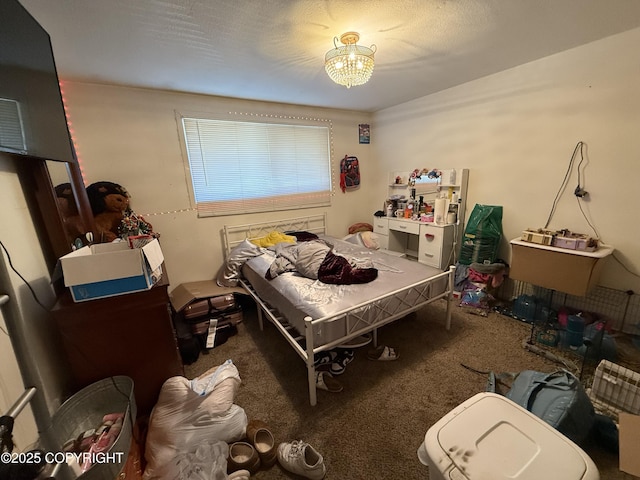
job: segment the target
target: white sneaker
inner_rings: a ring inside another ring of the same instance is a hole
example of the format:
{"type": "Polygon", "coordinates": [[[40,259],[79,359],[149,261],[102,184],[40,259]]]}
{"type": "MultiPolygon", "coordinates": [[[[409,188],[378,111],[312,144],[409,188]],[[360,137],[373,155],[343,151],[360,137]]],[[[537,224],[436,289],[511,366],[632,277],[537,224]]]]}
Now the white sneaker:
{"type": "Polygon", "coordinates": [[[288,443],[281,443],[278,447],[278,460],[282,467],[291,472],[312,480],[319,480],[323,479],[326,473],[326,469],[322,455],[320,454],[309,444],[301,440],[288,443]]]}

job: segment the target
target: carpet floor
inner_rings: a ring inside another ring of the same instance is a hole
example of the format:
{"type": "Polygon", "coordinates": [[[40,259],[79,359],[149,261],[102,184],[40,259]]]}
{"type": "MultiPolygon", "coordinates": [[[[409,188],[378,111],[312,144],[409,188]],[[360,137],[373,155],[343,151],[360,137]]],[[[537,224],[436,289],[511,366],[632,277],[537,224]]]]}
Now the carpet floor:
{"type": "MultiPolygon", "coordinates": [[[[193,378],[231,358],[243,379],[234,402],[244,409],[249,419],[260,419],[269,425],[277,443],[301,439],[309,443],[324,456],[328,480],[429,479],[428,468],[420,463],[416,453],[429,427],[456,406],[475,394],[486,390],[488,377],[485,372],[517,372],[528,369],[551,372],[563,366],[527,350],[522,345],[529,339],[530,325],[492,311],[487,317],[472,314],[460,307],[454,307],[451,330],[445,330],[445,301],[438,301],[378,331],[378,343],[396,347],[399,353],[399,360],[388,362],[367,360],[369,345],[355,350],[355,358],[337,378],[345,388],[340,394],[318,390],[318,404],[313,408],[309,403],[305,364],[271,324],[266,323],[263,331],[259,330],[255,308],[250,302],[244,302],[244,318],[236,334],[225,343],[200,355],[196,362],[186,367],[186,377],[193,378]]],[[[593,444],[584,447],[599,468],[601,480],[631,478],[618,470],[618,455],[593,444]]],[[[297,478],[276,465],[260,471],[251,478],[262,479],[297,478]]],[[[586,364],[584,379],[595,366],[586,364]]],[[[576,368],[581,368],[581,362],[575,357],[576,368]]]]}

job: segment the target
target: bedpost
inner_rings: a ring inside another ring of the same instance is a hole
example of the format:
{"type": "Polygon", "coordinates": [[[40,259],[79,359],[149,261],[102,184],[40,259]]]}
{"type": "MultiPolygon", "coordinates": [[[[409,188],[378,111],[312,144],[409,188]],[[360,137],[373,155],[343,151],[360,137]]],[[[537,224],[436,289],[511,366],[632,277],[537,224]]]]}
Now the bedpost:
{"type": "Polygon", "coordinates": [[[311,406],[315,406],[317,403],[316,378],[314,350],[314,344],[312,319],[309,315],[304,318],[305,326],[306,350],[306,359],[308,378],[308,382],[310,402],[311,406]]]}
{"type": "Polygon", "coordinates": [[[446,313],[446,329],[450,331],[452,313],[451,308],[453,300],[453,293],[455,286],[455,275],[456,267],[452,264],[449,269],[448,284],[448,291],[446,313]]]}

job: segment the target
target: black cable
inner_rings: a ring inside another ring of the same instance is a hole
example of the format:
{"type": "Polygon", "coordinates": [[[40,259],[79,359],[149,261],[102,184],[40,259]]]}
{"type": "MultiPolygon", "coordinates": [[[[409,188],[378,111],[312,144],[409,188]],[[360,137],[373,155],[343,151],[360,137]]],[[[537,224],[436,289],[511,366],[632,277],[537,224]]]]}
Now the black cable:
{"type": "Polygon", "coordinates": [[[580,210],[584,218],[587,223],[592,229],[594,232],[596,236],[596,238],[600,239],[601,238],[595,227],[592,224],[587,217],[582,207],[581,203],[581,199],[580,197],[576,197],[577,202],[580,210]]]}
{"type": "Polygon", "coordinates": [[[562,193],[566,187],[577,153],[579,149],[581,150],[584,143],[581,141],[579,141],[574,149],[573,153],[570,160],[568,167],[561,185],[559,189],[553,202],[552,207],[550,212],[546,223],[544,227],[546,229],[549,225],[557,207],[557,203],[561,197],[562,193]]]}
{"type": "Polygon", "coordinates": [[[40,301],[31,285],[16,269],[13,265],[10,254],[4,244],[0,240],[0,245],[4,251],[8,261],[10,267],[15,274],[19,276],[19,278],[23,281],[30,291],[37,304],[41,306],[45,311],[49,312],[49,309],[40,301]]]}

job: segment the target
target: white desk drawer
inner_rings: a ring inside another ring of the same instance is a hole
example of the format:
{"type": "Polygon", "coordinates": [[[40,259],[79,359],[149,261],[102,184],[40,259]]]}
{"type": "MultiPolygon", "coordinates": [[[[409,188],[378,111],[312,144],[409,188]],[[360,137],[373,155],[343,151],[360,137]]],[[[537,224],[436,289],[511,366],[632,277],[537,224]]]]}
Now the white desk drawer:
{"type": "Polygon", "coordinates": [[[442,257],[442,248],[445,229],[424,224],[420,226],[420,238],[419,245],[418,260],[429,265],[439,268],[441,268],[442,257]]]}
{"type": "Polygon", "coordinates": [[[420,231],[420,223],[408,220],[392,219],[388,219],[388,228],[391,230],[403,232],[408,234],[419,235],[420,231]]]}
{"type": "Polygon", "coordinates": [[[373,222],[373,232],[382,235],[388,235],[388,231],[389,227],[388,222],[390,221],[385,217],[374,217],[373,222]]]}

